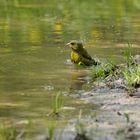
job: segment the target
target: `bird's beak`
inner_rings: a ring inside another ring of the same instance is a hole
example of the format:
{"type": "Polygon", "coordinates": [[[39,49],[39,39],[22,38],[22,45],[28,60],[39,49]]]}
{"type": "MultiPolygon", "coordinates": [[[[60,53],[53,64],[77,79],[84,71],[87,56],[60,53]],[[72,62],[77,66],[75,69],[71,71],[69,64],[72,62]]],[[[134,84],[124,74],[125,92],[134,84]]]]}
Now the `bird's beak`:
{"type": "Polygon", "coordinates": [[[66,47],[70,47],[71,45],[72,44],[68,43],[67,42],[66,47]]]}

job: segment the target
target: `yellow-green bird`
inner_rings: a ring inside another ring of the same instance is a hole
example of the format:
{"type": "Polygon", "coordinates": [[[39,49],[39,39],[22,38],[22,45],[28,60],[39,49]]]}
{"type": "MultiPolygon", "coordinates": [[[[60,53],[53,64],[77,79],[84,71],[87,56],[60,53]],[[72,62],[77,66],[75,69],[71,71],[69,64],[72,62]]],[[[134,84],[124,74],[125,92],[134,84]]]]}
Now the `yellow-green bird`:
{"type": "Polygon", "coordinates": [[[69,44],[68,42],[66,46],[70,47],[72,49],[71,54],[71,61],[76,64],[89,66],[96,65],[97,65],[97,63],[88,53],[85,48],[84,48],[82,43],[75,40],[72,40],[74,41],[70,41],[69,44]]]}

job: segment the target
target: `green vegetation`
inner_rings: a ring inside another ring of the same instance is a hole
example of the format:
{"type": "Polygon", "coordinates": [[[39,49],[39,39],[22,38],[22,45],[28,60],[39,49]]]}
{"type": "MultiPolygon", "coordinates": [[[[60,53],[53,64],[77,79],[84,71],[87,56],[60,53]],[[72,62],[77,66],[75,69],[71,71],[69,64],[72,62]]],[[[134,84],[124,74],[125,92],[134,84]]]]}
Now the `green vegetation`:
{"type": "Polygon", "coordinates": [[[47,139],[45,140],[54,140],[54,134],[57,123],[58,122],[52,121],[51,122],[47,122],[47,139]]]}
{"type": "Polygon", "coordinates": [[[80,110],[79,115],[79,116],[75,125],[76,133],[77,133],[75,139],[76,140],[88,140],[88,138],[86,136],[85,124],[83,123],[81,119],[82,119],[82,110],[80,110]]]}
{"type": "Polygon", "coordinates": [[[140,66],[136,64],[133,56],[132,55],[132,50],[131,52],[132,46],[132,44],[128,43],[128,48],[125,49],[124,53],[124,57],[127,65],[126,66],[123,72],[122,72],[124,76],[125,80],[130,92],[131,92],[131,89],[134,88],[138,88],[136,87],[140,86],[140,66]]]}
{"type": "Polygon", "coordinates": [[[63,102],[61,93],[59,91],[55,96],[54,98],[53,96],[52,105],[52,110],[50,114],[49,113],[49,117],[51,115],[55,115],[53,116],[59,117],[60,116],[60,112],[63,106],[63,102]]]}
{"type": "Polygon", "coordinates": [[[75,126],[76,130],[77,133],[82,135],[83,134],[85,133],[84,125],[81,120],[82,114],[82,110],[80,110],[78,118],[75,126]]]}
{"type": "Polygon", "coordinates": [[[48,136],[47,134],[47,140],[53,140],[54,132],[55,128],[54,127],[50,127],[50,129],[49,127],[47,132],[48,136]]]}
{"type": "Polygon", "coordinates": [[[29,120],[25,123],[27,123],[24,127],[20,128],[18,125],[18,124],[11,122],[7,122],[1,123],[0,128],[0,140],[19,140],[28,138],[32,135],[30,135],[30,131],[32,130],[31,125],[31,121],[29,120]]]}
{"type": "Polygon", "coordinates": [[[18,135],[17,129],[13,124],[11,127],[7,127],[3,125],[5,124],[1,124],[0,127],[0,139],[3,140],[15,140],[16,139],[18,135]]]}
{"type": "Polygon", "coordinates": [[[128,47],[125,48],[124,53],[124,58],[127,65],[129,68],[133,63],[134,65],[134,57],[133,59],[131,48],[132,50],[132,44],[128,43],[128,47]]]}
{"type": "Polygon", "coordinates": [[[125,69],[123,73],[124,77],[126,81],[126,83],[128,86],[129,87],[135,87],[135,88],[140,85],[140,66],[138,66],[134,65],[134,66],[128,69],[128,68],[125,69]]]}
{"type": "Polygon", "coordinates": [[[124,49],[124,56],[125,62],[124,64],[116,65],[112,62],[111,61],[106,62],[102,62],[101,64],[96,66],[92,68],[91,75],[94,79],[103,80],[108,79],[109,76],[111,79],[109,77],[109,82],[114,80],[112,78],[120,78],[125,80],[123,80],[125,84],[127,89],[128,89],[128,92],[131,92],[136,88],[140,87],[140,65],[136,64],[136,61],[132,55],[132,44],[128,43],[128,47],[124,49]]]}
{"type": "Polygon", "coordinates": [[[130,117],[128,113],[124,113],[124,117],[126,118],[126,122],[129,123],[130,121],[130,117]]]}
{"type": "Polygon", "coordinates": [[[108,76],[111,75],[113,76],[115,73],[114,73],[116,66],[112,61],[108,61],[106,62],[107,61],[103,62],[100,64],[92,68],[91,75],[93,78],[103,79],[108,76]]]}

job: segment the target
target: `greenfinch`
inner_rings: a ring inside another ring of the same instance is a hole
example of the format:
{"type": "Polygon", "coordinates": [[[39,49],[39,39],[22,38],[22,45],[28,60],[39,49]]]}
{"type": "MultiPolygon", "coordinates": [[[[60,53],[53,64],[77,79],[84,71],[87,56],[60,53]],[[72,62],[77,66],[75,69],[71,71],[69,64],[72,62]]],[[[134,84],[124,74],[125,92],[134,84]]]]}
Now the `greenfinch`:
{"type": "Polygon", "coordinates": [[[68,42],[66,46],[70,47],[72,49],[71,54],[71,61],[76,64],[80,65],[84,65],[88,66],[97,65],[97,63],[88,53],[85,48],[84,48],[82,43],[75,40],[72,41],[69,42],[69,44],[68,42]]]}

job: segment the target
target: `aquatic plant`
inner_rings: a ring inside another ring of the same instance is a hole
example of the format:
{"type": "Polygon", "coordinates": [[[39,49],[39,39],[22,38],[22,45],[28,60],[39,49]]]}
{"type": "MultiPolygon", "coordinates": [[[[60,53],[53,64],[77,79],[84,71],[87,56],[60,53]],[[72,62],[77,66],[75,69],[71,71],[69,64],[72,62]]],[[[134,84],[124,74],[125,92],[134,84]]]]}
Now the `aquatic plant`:
{"type": "Polygon", "coordinates": [[[108,62],[104,62],[99,65],[97,65],[97,66],[92,68],[91,75],[94,79],[95,78],[103,79],[108,76],[110,75],[114,75],[115,67],[117,66],[112,62],[114,61],[106,61],[108,62]]]}
{"type": "Polygon", "coordinates": [[[130,117],[128,113],[124,113],[124,117],[125,117],[127,123],[131,122],[130,121],[130,117]]]}
{"type": "Polygon", "coordinates": [[[7,127],[3,124],[1,124],[0,127],[0,139],[3,140],[15,140],[18,134],[17,131],[16,127],[13,125],[11,127],[7,127]]]}
{"type": "Polygon", "coordinates": [[[52,127],[48,128],[48,132],[47,135],[48,133],[47,138],[46,140],[53,140],[54,133],[54,129],[55,128],[52,127]]]}
{"type": "Polygon", "coordinates": [[[55,114],[59,114],[60,111],[63,105],[63,102],[62,97],[60,92],[58,93],[57,93],[53,101],[53,113],[55,114]]]}
{"type": "Polygon", "coordinates": [[[48,125],[47,132],[47,136],[46,140],[53,140],[55,130],[56,126],[56,122],[54,121],[50,122],[48,125]]]}
{"type": "Polygon", "coordinates": [[[63,106],[63,102],[62,97],[60,92],[58,92],[54,98],[53,96],[52,103],[52,109],[51,114],[50,112],[48,116],[53,115],[59,117],[60,115],[60,111],[63,106]]]}
{"type": "Polygon", "coordinates": [[[78,118],[75,126],[77,134],[84,134],[85,133],[84,126],[84,125],[81,120],[82,110],[80,110],[79,117],[78,118]]]}
{"type": "Polygon", "coordinates": [[[127,65],[129,67],[134,63],[134,59],[131,52],[132,44],[128,42],[127,45],[128,43],[128,47],[125,48],[124,53],[124,58],[127,65]]]}
{"type": "Polygon", "coordinates": [[[136,88],[140,86],[140,66],[136,66],[136,65],[128,69],[127,67],[123,72],[124,77],[127,85],[128,85],[129,88],[132,87],[136,88]]]}
{"type": "Polygon", "coordinates": [[[105,71],[103,66],[102,65],[95,67],[92,71],[92,77],[95,78],[104,78],[105,76],[105,71]]]}
{"type": "Polygon", "coordinates": [[[81,118],[82,114],[82,110],[80,110],[78,119],[77,120],[75,127],[77,135],[76,133],[76,136],[74,140],[89,140],[86,135],[85,133],[86,133],[85,129],[85,125],[82,121],[81,118]]]}
{"type": "Polygon", "coordinates": [[[12,122],[9,123],[8,121],[8,125],[6,122],[0,124],[0,140],[21,140],[22,138],[26,139],[24,138],[30,137],[31,132],[30,134],[29,131],[32,130],[31,125],[31,124],[31,120],[25,120],[27,121],[22,122],[24,121],[18,122],[19,124],[24,123],[25,125],[25,127],[21,129],[19,129],[17,125],[19,125],[12,122]]]}

